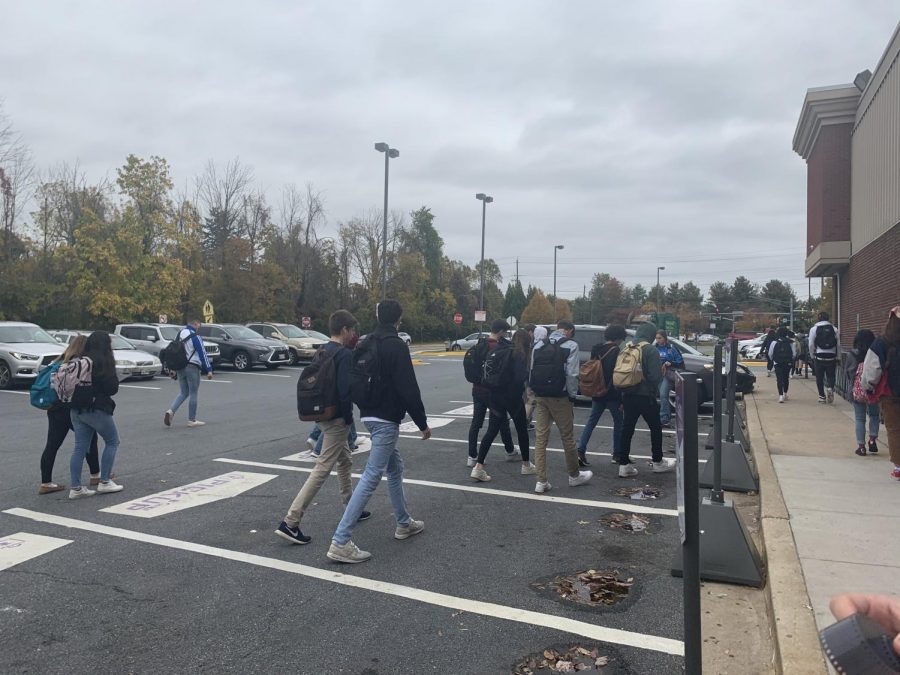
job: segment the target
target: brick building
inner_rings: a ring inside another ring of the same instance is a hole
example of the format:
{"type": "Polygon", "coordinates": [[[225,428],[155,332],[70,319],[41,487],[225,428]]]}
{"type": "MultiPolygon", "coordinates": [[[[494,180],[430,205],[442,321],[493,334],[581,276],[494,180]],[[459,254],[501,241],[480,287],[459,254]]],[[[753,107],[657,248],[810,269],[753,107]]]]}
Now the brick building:
{"type": "Polygon", "coordinates": [[[854,83],[812,88],[807,91],[793,140],[793,148],[807,163],[807,245],[805,271],[807,277],[832,277],[835,292],[832,320],[841,330],[842,343],[849,344],[858,328],[868,328],[878,333],[883,329],[889,308],[900,303],[900,28],[899,24],[874,72],[864,71],[856,76],[854,83]]]}

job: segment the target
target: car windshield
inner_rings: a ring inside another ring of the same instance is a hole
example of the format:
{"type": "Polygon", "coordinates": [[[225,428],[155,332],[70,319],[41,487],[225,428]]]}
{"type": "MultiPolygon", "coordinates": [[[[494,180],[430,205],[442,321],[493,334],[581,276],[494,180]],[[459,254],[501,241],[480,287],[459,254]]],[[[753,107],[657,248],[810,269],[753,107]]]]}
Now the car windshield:
{"type": "Polygon", "coordinates": [[[305,338],[310,336],[305,332],[299,328],[293,325],[279,325],[277,326],[282,334],[289,338],[305,338]]]}
{"type": "Polygon", "coordinates": [[[0,342],[11,343],[42,343],[57,344],[59,342],[42,329],[36,326],[5,326],[0,328],[0,342]]]}
{"type": "Polygon", "coordinates": [[[677,349],[683,354],[687,353],[696,356],[706,356],[701,352],[691,347],[685,343],[673,338],[669,338],[669,341],[676,346],[677,349]]]}
{"type": "Polygon", "coordinates": [[[331,338],[317,331],[311,330],[307,330],[306,332],[308,336],[316,339],[321,340],[327,341],[331,338]]]}
{"type": "Polygon", "coordinates": [[[111,341],[111,345],[112,349],[117,350],[136,350],[135,346],[120,336],[115,334],[110,334],[111,341]]]}
{"type": "Polygon", "coordinates": [[[241,339],[254,339],[263,337],[262,335],[251,329],[237,325],[231,325],[223,327],[232,338],[241,339]]]}
{"type": "Polygon", "coordinates": [[[181,329],[176,326],[160,326],[159,329],[160,333],[165,340],[171,341],[176,339],[181,329]]]}

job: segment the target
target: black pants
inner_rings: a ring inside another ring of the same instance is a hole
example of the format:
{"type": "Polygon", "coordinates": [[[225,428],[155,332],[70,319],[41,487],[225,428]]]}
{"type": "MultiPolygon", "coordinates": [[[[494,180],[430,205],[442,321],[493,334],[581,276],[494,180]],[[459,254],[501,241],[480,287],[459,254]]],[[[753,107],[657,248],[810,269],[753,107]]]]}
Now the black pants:
{"type": "Polygon", "coordinates": [[[654,396],[635,394],[623,394],[624,418],[622,436],[621,455],[618,460],[619,464],[626,465],[630,463],[630,456],[631,442],[634,435],[637,421],[639,417],[643,417],[651,432],[651,455],[654,462],[662,462],[662,429],[659,414],[659,406],[654,396]]]}
{"type": "MultiPolygon", "coordinates": [[[[474,408],[472,421],[469,432],[468,443],[468,453],[469,457],[474,458],[478,456],[478,435],[484,422],[489,406],[489,394],[473,390],[473,404],[474,408]]],[[[507,452],[513,452],[515,448],[513,444],[512,438],[508,423],[500,424],[499,431],[503,443],[507,452]]]]}
{"type": "Polygon", "coordinates": [[[511,410],[498,406],[491,406],[488,427],[480,443],[477,462],[483,464],[492,444],[498,433],[502,433],[504,427],[509,434],[508,417],[511,418],[516,428],[522,460],[529,461],[529,442],[528,423],[525,413],[524,401],[521,404],[511,410]]]}
{"type": "MultiPolygon", "coordinates": [[[[67,406],[59,406],[47,411],[48,423],[47,441],[40,462],[42,483],[50,483],[52,479],[52,473],[57,453],[68,433],[73,427],[71,422],[70,411],[67,406]]],[[[100,474],[97,433],[93,434],[86,460],[91,474],[100,474]]]]}
{"type": "Polygon", "coordinates": [[[793,363],[787,363],[785,364],[775,364],[774,368],[775,372],[778,392],[779,396],[788,393],[791,372],[793,368],[793,363]]]}
{"type": "Polygon", "coordinates": [[[817,358],[815,360],[815,372],[818,394],[820,398],[825,398],[825,388],[834,389],[835,383],[836,359],[825,360],[817,358]]]}

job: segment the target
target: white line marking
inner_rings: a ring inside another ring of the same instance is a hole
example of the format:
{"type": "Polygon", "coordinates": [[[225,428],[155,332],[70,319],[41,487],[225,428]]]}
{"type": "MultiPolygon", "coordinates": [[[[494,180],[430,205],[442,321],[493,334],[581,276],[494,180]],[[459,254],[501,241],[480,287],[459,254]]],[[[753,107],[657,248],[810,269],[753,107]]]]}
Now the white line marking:
{"type": "MultiPolygon", "coordinates": [[[[454,421],[457,418],[439,417],[428,417],[428,426],[432,429],[439,428],[447,425],[454,421]]],[[[399,431],[402,433],[417,433],[419,430],[415,422],[410,421],[399,424],[399,431]]]]}
{"type": "Polygon", "coordinates": [[[232,383],[232,381],[218,379],[214,377],[212,380],[208,380],[204,378],[202,381],[203,384],[210,383],[232,383]]]}
{"type": "Polygon", "coordinates": [[[147,518],[151,518],[166,514],[236,496],[277,477],[277,475],[236,471],[168,490],[99,510],[103,512],[147,518]]]}
{"type": "MultiPolygon", "coordinates": [[[[438,482],[416,479],[412,479],[404,477],[402,481],[406,484],[476,493],[529,500],[607,509],[619,509],[626,508],[632,512],[664,516],[678,516],[678,509],[672,509],[649,507],[627,504],[620,502],[609,502],[553,496],[524,492],[518,492],[489,488],[438,482]]],[[[313,468],[289,466],[252,461],[226,458],[216,458],[212,461],[225,463],[280,470],[311,473],[313,468]]],[[[360,478],[361,474],[354,473],[351,477],[360,478]]],[[[330,475],[337,475],[335,471],[330,475]]],[[[386,476],[381,478],[386,481],[386,476]]]]}
{"type": "Polygon", "coordinates": [[[453,415],[460,416],[472,416],[474,413],[474,405],[470,403],[470,404],[457,408],[451,410],[442,414],[453,416],[453,415]]]}
{"type": "Polygon", "coordinates": [[[19,532],[0,538],[0,570],[4,570],[31,559],[50,552],[73,541],[23,532],[19,532]]]}
{"type": "Polygon", "coordinates": [[[30,395],[30,392],[26,391],[4,390],[0,390],[0,392],[4,393],[22,395],[30,395]]]}
{"type": "Polygon", "coordinates": [[[229,372],[230,375],[244,375],[263,376],[281,378],[292,378],[293,376],[289,375],[285,375],[270,373],[252,372],[230,371],[229,372]]]}
{"type": "Polygon", "coordinates": [[[640,648],[683,657],[684,644],[677,640],[601,626],[564,617],[443,594],[407,586],[365,578],[263,556],[164,537],[18,508],[4,510],[4,513],[46,523],[199,554],[290,573],[346,586],[404,598],[427,604],[546,628],[609,643],[640,648]]]}
{"type": "Polygon", "coordinates": [[[120,384],[119,387],[122,388],[140,389],[147,390],[160,390],[162,387],[143,386],[139,385],[134,385],[120,384]]]}

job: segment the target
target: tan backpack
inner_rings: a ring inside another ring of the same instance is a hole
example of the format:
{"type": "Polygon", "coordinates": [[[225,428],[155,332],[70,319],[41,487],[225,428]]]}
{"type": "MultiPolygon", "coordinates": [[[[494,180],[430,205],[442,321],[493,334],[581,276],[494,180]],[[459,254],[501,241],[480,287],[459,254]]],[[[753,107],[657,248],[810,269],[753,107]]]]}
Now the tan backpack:
{"type": "Polygon", "coordinates": [[[629,343],[621,347],[613,373],[612,382],[614,387],[622,392],[635,388],[643,382],[644,376],[642,366],[642,347],[650,343],[643,342],[629,343]]]}

